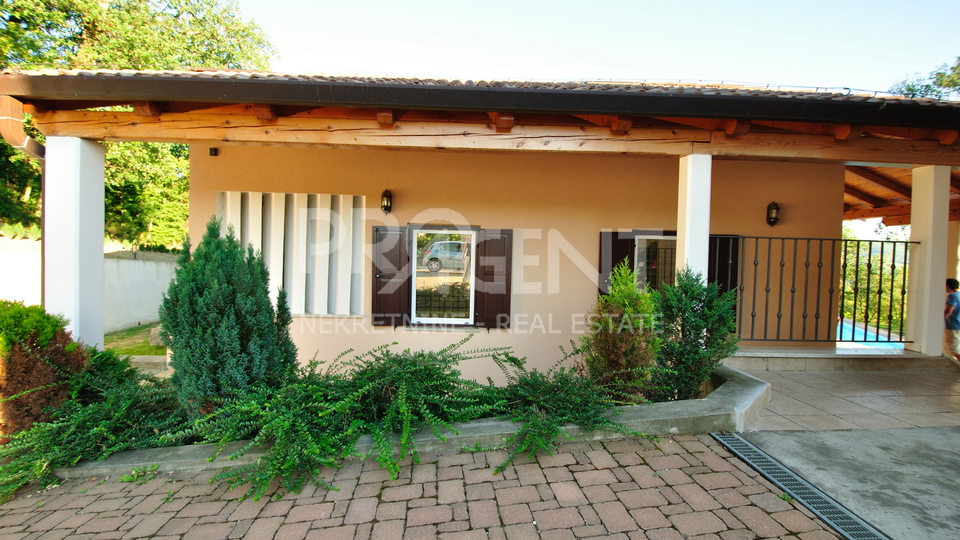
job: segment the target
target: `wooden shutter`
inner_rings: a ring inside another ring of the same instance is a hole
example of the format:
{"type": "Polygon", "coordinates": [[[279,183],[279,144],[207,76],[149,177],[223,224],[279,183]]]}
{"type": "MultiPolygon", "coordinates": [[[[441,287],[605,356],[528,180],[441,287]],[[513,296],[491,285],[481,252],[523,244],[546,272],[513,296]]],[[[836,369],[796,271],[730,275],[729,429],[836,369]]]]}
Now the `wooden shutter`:
{"type": "Polygon", "coordinates": [[[409,324],[411,311],[410,291],[411,267],[408,252],[406,229],[397,227],[373,227],[373,286],[372,325],[377,326],[403,326],[409,324]]]}
{"type": "Polygon", "coordinates": [[[510,316],[512,252],[512,230],[496,229],[478,230],[476,259],[475,326],[486,328],[509,328],[510,316]]]}
{"type": "Polygon", "coordinates": [[[600,294],[607,294],[610,283],[610,275],[614,267],[626,258],[631,268],[635,268],[635,231],[602,231],[600,235],[600,264],[599,289],[600,294]]]}

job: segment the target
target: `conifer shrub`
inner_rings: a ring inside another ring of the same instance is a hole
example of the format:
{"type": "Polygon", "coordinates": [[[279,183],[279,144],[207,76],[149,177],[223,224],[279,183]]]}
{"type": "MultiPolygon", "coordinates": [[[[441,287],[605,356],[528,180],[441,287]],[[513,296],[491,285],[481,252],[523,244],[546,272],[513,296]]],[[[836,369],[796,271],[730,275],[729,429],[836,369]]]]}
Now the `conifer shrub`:
{"type": "Polygon", "coordinates": [[[211,412],[225,396],[247,392],[256,384],[277,389],[285,383],[296,362],[296,349],[289,335],[290,314],[283,291],[279,293],[276,311],[269,301],[268,273],[261,255],[249,247],[244,250],[231,229],[222,237],[220,220],[213,218],[208,224],[205,234],[196,249],[192,251],[188,239],[180,256],[178,268],[160,307],[161,339],[172,350],[171,365],[175,370],[171,381],[184,408],[194,417],[211,412]]]}
{"type": "Polygon", "coordinates": [[[590,312],[588,332],[579,338],[579,348],[585,372],[607,392],[621,400],[638,402],[643,401],[650,389],[651,369],[655,364],[660,342],[654,323],[657,309],[655,294],[637,286],[636,274],[626,260],[613,267],[608,293],[599,295],[598,300],[590,312]]]}
{"type": "Polygon", "coordinates": [[[69,390],[65,382],[82,369],[89,355],[80,344],[73,341],[69,332],[64,329],[67,321],[61,316],[48,314],[39,306],[24,306],[22,302],[0,301],[0,399],[0,434],[8,436],[28,428],[35,423],[50,420],[50,409],[58,407],[68,398],[69,390]]]}
{"type": "Polygon", "coordinates": [[[657,401],[695,399],[700,397],[702,384],[707,381],[722,359],[734,354],[737,349],[738,338],[735,333],[735,320],[736,292],[732,291],[721,294],[717,283],[706,284],[702,275],[685,266],[677,273],[675,286],[666,285],[659,300],[661,345],[658,351],[657,364],[663,369],[654,375],[657,401]]]}

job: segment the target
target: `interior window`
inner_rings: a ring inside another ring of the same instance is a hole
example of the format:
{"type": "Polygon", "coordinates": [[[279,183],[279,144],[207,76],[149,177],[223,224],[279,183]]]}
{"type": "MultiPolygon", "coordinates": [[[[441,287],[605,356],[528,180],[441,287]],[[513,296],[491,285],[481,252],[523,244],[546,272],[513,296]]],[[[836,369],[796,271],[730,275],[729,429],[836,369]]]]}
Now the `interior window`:
{"type": "Polygon", "coordinates": [[[412,322],[435,324],[473,324],[474,290],[473,254],[476,247],[476,234],[472,231],[444,230],[418,230],[415,235],[416,271],[413,281],[413,304],[412,322]]]}
{"type": "Polygon", "coordinates": [[[636,269],[638,286],[647,287],[662,292],[664,284],[674,285],[676,270],[676,237],[638,235],[635,239],[635,253],[636,269]]]}

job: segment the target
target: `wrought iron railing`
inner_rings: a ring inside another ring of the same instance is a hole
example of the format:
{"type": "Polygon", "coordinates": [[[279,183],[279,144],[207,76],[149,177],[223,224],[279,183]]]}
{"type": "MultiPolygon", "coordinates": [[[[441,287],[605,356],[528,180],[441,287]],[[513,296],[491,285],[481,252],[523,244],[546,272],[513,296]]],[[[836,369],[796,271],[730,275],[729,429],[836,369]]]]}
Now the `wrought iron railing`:
{"type": "Polygon", "coordinates": [[[811,238],[712,236],[710,242],[710,266],[707,280],[719,283],[723,291],[737,289],[737,331],[743,341],[860,342],[900,343],[908,341],[904,338],[907,272],[911,241],[854,240],[811,238]]]}

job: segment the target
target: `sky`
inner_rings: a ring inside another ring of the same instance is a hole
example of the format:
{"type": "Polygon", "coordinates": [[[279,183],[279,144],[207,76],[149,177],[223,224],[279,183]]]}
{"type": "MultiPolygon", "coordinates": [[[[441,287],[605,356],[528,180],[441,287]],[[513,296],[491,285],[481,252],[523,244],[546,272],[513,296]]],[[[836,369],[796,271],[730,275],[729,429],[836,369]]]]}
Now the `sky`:
{"type": "Polygon", "coordinates": [[[299,74],[320,73],[476,80],[586,80],[720,82],[795,87],[848,88],[865,91],[885,91],[896,81],[917,73],[924,75],[944,64],[954,64],[960,54],[960,0],[887,1],[833,0],[756,1],[738,0],[609,1],[529,0],[409,0],[402,2],[379,0],[238,0],[243,17],[261,25],[280,54],[272,62],[272,70],[299,74]]]}

